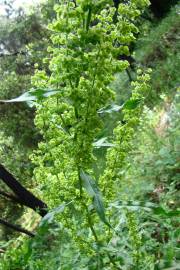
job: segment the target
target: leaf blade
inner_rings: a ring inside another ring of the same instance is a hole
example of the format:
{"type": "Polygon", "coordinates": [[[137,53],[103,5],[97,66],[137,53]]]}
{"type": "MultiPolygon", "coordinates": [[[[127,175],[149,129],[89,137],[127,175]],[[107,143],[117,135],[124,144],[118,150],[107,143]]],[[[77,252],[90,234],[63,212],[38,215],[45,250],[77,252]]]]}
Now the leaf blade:
{"type": "Polygon", "coordinates": [[[105,210],[102,198],[98,188],[94,180],[86,173],[81,169],[80,173],[81,181],[82,179],[82,184],[85,189],[89,195],[93,200],[93,206],[102,222],[106,224],[107,226],[111,227],[111,226],[107,220],[105,214],[105,210]]]}
{"type": "Polygon", "coordinates": [[[0,100],[0,102],[7,103],[25,102],[27,102],[39,100],[43,99],[56,94],[60,91],[52,89],[51,89],[32,89],[24,93],[18,97],[8,100],[0,100]]]}

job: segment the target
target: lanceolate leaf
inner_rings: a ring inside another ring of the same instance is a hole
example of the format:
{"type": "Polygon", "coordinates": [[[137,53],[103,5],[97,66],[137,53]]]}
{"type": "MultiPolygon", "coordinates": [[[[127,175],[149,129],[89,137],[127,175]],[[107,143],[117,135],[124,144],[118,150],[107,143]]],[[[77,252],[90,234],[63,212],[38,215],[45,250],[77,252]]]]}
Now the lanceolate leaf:
{"type": "Polygon", "coordinates": [[[25,102],[32,101],[41,100],[50,96],[57,94],[59,92],[58,90],[44,89],[32,89],[29,91],[24,93],[20,96],[16,98],[8,100],[0,100],[0,102],[7,103],[21,102],[25,102]]]}
{"type": "Polygon", "coordinates": [[[65,203],[63,203],[63,204],[52,210],[44,216],[42,220],[41,221],[40,226],[44,225],[46,223],[51,223],[54,219],[55,215],[64,211],[65,205],[65,203]]]}
{"type": "Polygon", "coordinates": [[[107,142],[106,138],[107,139],[105,136],[104,138],[102,138],[97,141],[93,143],[93,145],[95,148],[106,147],[113,147],[114,145],[114,144],[107,142]]]}
{"type": "Polygon", "coordinates": [[[96,186],[92,178],[81,169],[80,175],[82,180],[83,186],[86,190],[89,195],[89,196],[94,197],[96,195],[97,191],[96,186]]]}
{"type": "Polygon", "coordinates": [[[64,211],[65,207],[72,203],[72,201],[71,201],[67,203],[64,203],[53,209],[43,217],[40,223],[40,226],[45,225],[43,224],[48,223],[50,224],[54,219],[55,215],[62,213],[64,211]]]}
{"type": "Polygon", "coordinates": [[[100,218],[104,223],[110,227],[111,227],[107,220],[105,216],[105,211],[102,198],[99,190],[95,181],[86,173],[81,169],[80,176],[81,176],[82,184],[85,189],[89,195],[93,200],[93,204],[96,211],[100,218]]]}
{"type": "Polygon", "coordinates": [[[116,104],[111,104],[113,105],[110,105],[106,107],[104,107],[98,110],[99,115],[100,114],[107,113],[117,112],[119,111],[124,107],[122,106],[124,105],[120,106],[116,104]]]}
{"type": "Polygon", "coordinates": [[[110,227],[110,225],[107,220],[105,215],[105,211],[102,199],[100,195],[98,194],[97,194],[93,197],[93,201],[94,207],[101,220],[107,225],[110,227]]]}
{"type": "Polygon", "coordinates": [[[103,114],[107,113],[118,112],[122,110],[122,109],[126,109],[131,110],[136,109],[136,108],[139,104],[141,101],[141,99],[129,99],[131,100],[127,100],[124,104],[120,106],[116,104],[109,105],[106,107],[104,107],[98,110],[98,114],[103,114]]]}

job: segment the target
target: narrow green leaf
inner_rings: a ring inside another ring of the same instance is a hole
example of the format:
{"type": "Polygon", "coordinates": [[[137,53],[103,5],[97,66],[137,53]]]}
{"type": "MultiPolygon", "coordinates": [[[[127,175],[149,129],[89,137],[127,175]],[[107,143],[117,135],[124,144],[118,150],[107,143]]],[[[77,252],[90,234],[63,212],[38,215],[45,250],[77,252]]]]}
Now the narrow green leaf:
{"type": "Polygon", "coordinates": [[[40,223],[40,226],[45,225],[43,224],[48,223],[50,224],[54,219],[55,215],[64,211],[65,207],[66,204],[64,202],[62,205],[58,206],[58,207],[53,209],[43,217],[40,223]]]}
{"type": "Polygon", "coordinates": [[[85,189],[89,195],[89,196],[93,198],[93,204],[94,208],[102,221],[108,226],[111,227],[107,220],[105,215],[105,211],[102,198],[99,190],[95,181],[86,173],[81,169],[80,173],[81,181],[82,179],[82,184],[85,189]]]}
{"type": "Polygon", "coordinates": [[[40,100],[56,94],[60,91],[56,90],[46,89],[32,89],[27,92],[24,93],[18,97],[13,99],[7,100],[0,100],[0,102],[7,103],[22,102],[26,102],[40,100]]]}
{"type": "Polygon", "coordinates": [[[81,169],[80,174],[80,178],[81,176],[83,186],[87,192],[91,197],[94,197],[95,196],[97,191],[95,191],[96,187],[95,188],[95,184],[92,178],[81,169]]]}
{"type": "Polygon", "coordinates": [[[36,97],[31,95],[29,92],[26,92],[24,93],[20,96],[16,98],[8,100],[0,100],[0,102],[8,103],[19,102],[34,101],[36,100],[36,97]]]}
{"type": "Polygon", "coordinates": [[[72,203],[74,201],[71,201],[67,203],[64,203],[53,209],[43,217],[40,223],[40,227],[41,226],[48,223],[49,224],[54,220],[55,216],[56,215],[62,213],[64,211],[65,207],[72,203]]]}
{"type": "Polygon", "coordinates": [[[102,199],[100,195],[98,194],[96,195],[95,195],[93,199],[93,203],[94,207],[100,218],[104,223],[110,227],[111,227],[109,223],[106,218],[105,213],[105,211],[102,199]]]}
{"type": "Polygon", "coordinates": [[[106,147],[113,147],[114,145],[114,144],[107,142],[107,137],[103,137],[105,138],[102,138],[97,141],[93,143],[93,145],[95,148],[106,147]]]}
{"type": "Polygon", "coordinates": [[[123,109],[133,110],[134,109],[138,106],[141,101],[141,99],[131,99],[133,100],[129,99],[131,100],[127,100],[124,104],[120,106],[116,104],[109,105],[106,107],[104,107],[98,110],[98,113],[101,114],[107,113],[118,112],[122,110],[123,109]]]}
{"type": "Polygon", "coordinates": [[[116,104],[111,104],[113,105],[110,105],[106,107],[104,107],[98,110],[99,115],[100,114],[107,113],[117,112],[119,111],[124,107],[122,106],[124,105],[120,106],[116,104]]]}

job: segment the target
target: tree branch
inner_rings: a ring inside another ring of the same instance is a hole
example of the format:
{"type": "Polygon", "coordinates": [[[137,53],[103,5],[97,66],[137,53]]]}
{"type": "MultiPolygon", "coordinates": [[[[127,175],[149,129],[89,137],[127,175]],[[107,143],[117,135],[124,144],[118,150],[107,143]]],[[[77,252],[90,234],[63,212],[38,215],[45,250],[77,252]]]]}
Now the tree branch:
{"type": "Polygon", "coordinates": [[[5,192],[1,190],[0,191],[0,195],[1,195],[6,198],[10,199],[12,201],[20,204],[23,205],[23,203],[19,198],[14,195],[10,193],[5,192]]]}
{"type": "Polygon", "coordinates": [[[0,224],[4,224],[3,225],[10,228],[14,230],[25,234],[31,237],[34,237],[35,235],[35,234],[25,229],[20,227],[21,226],[14,225],[0,218],[0,224]]]}
{"type": "Polygon", "coordinates": [[[0,177],[5,184],[15,193],[18,198],[18,201],[22,203],[24,205],[38,212],[42,217],[46,215],[47,213],[47,205],[42,201],[36,197],[29,191],[20,184],[11,173],[6,170],[4,166],[0,164],[0,177]]]}

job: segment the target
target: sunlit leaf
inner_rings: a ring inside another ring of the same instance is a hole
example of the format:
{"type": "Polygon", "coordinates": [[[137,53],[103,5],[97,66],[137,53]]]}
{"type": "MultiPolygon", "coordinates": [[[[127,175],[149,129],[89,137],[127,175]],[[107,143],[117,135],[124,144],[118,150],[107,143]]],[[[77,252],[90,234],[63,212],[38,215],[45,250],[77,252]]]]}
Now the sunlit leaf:
{"type": "Polygon", "coordinates": [[[65,203],[63,203],[63,204],[52,210],[43,217],[41,221],[40,226],[44,224],[45,223],[51,223],[54,219],[55,215],[64,211],[65,207],[65,203]]]}
{"type": "Polygon", "coordinates": [[[114,112],[118,112],[122,110],[123,109],[133,110],[133,109],[137,108],[137,107],[141,101],[141,99],[131,99],[133,100],[129,100],[124,103],[124,104],[120,106],[116,104],[109,105],[106,107],[104,107],[98,110],[98,114],[110,113],[114,112]]]}
{"type": "Polygon", "coordinates": [[[65,203],[64,203],[53,209],[45,215],[42,219],[40,223],[40,227],[41,226],[48,223],[49,225],[54,219],[56,217],[54,216],[63,212],[66,206],[72,203],[72,200],[71,202],[65,203]]]}
{"type": "Polygon", "coordinates": [[[95,148],[106,147],[112,147],[115,145],[106,141],[107,137],[103,137],[105,138],[102,138],[97,141],[93,143],[93,145],[95,148]]]}
{"type": "Polygon", "coordinates": [[[24,93],[18,97],[13,99],[7,100],[0,100],[0,102],[6,103],[23,102],[27,102],[39,100],[43,99],[56,94],[60,91],[57,90],[45,89],[32,89],[29,91],[24,93]]]}
{"type": "Polygon", "coordinates": [[[116,104],[111,104],[113,105],[110,105],[106,107],[102,108],[99,110],[98,111],[99,114],[108,113],[116,112],[120,111],[123,107],[124,106],[120,106],[116,104]]]}

